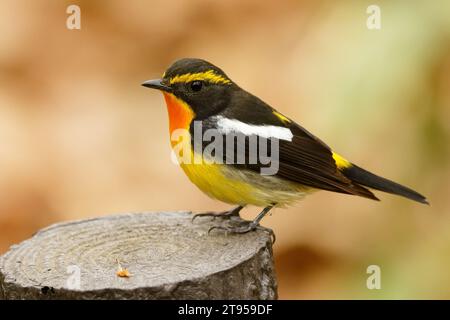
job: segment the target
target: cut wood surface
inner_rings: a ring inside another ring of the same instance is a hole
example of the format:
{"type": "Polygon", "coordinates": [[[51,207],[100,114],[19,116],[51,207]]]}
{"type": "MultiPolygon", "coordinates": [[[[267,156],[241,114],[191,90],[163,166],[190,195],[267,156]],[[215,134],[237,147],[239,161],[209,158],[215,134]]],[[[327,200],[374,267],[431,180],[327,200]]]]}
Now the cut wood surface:
{"type": "Polygon", "coordinates": [[[36,233],[32,238],[14,246],[0,258],[0,298],[5,299],[277,299],[277,287],[273,262],[271,236],[266,232],[259,230],[239,235],[213,231],[208,235],[209,228],[220,223],[225,223],[223,219],[199,218],[192,223],[192,214],[188,212],[159,212],[115,215],[86,220],[55,224],[36,233]]]}

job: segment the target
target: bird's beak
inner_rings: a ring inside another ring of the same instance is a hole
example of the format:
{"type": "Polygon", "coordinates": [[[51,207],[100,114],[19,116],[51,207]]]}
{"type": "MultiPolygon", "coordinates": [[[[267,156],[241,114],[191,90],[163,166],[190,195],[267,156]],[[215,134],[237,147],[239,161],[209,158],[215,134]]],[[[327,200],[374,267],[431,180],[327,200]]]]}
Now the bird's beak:
{"type": "Polygon", "coordinates": [[[162,79],[156,79],[152,80],[149,80],[142,83],[142,86],[159,90],[167,92],[171,92],[172,90],[171,88],[167,86],[162,83],[162,79]]]}

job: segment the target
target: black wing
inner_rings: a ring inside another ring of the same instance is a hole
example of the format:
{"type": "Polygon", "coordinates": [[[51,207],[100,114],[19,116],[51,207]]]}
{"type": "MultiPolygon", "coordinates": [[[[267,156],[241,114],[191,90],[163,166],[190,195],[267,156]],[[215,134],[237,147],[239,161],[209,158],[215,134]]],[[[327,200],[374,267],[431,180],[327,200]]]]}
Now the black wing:
{"type": "Polygon", "coordinates": [[[342,174],[337,167],[330,148],[321,141],[299,126],[294,123],[290,127],[293,136],[292,141],[279,140],[279,168],[277,176],[304,185],[314,188],[343,193],[357,195],[376,200],[378,200],[369,190],[353,182],[342,174]]]}
{"type": "MultiPolygon", "coordinates": [[[[259,125],[272,125],[286,128],[290,130],[293,136],[291,141],[283,140],[278,140],[279,150],[278,170],[275,175],[280,178],[313,188],[336,192],[356,195],[372,199],[378,200],[372,192],[347,178],[337,167],[331,149],[319,139],[291,120],[282,120],[274,114],[275,110],[254,96],[245,92],[240,96],[237,104],[226,109],[220,116],[241,121],[248,124],[259,125]]],[[[242,169],[260,172],[265,165],[259,163],[249,163],[249,146],[250,136],[246,141],[244,149],[239,150],[236,142],[231,146],[225,142],[227,134],[223,135],[224,149],[228,151],[222,155],[224,160],[242,169]],[[235,156],[245,149],[245,164],[235,164],[237,158],[230,159],[227,155],[231,154],[235,156]]],[[[206,128],[215,128],[217,124],[213,119],[217,117],[212,117],[203,122],[206,128]]],[[[261,143],[265,143],[263,139],[259,139],[258,149],[261,143]]],[[[203,146],[208,143],[203,142],[203,146]]]]}

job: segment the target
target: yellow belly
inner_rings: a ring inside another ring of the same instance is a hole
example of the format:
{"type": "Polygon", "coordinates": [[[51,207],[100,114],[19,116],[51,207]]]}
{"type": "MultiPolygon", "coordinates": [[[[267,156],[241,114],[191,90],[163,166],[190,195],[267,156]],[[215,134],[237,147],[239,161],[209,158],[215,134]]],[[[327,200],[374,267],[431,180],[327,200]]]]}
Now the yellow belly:
{"type": "Polygon", "coordinates": [[[230,165],[204,162],[200,163],[191,163],[181,163],[180,165],[190,180],[201,190],[206,194],[211,197],[227,203],[241,205],[251,205],[263,207],[275,204],[280,207],[288,205],[302,198],[309,190],[297,184],[289,182],[273,176],[263,176],[256,172],[246,170],[238,169],[230,165]]]}

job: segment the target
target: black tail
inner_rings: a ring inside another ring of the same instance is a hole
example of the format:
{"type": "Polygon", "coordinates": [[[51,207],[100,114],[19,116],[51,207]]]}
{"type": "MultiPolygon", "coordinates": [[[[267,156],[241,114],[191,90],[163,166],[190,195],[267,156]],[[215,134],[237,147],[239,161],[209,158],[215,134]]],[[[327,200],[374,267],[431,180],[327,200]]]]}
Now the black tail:
{"type": "Polygon", "coordinates": [[[422,195],[418,193],[413,190],[394,182],[371,173],[353,164],[352,166],[342,170],[342,173],[347,177],[358,184],[371,188],[385,192],[402,196],[421,203],[429,204],[426,198],[422,195]]]}

